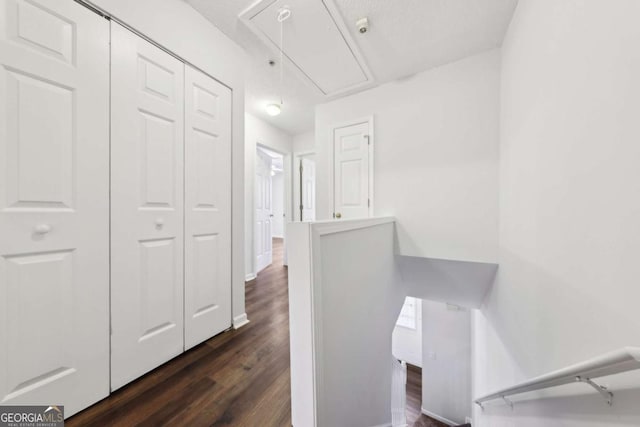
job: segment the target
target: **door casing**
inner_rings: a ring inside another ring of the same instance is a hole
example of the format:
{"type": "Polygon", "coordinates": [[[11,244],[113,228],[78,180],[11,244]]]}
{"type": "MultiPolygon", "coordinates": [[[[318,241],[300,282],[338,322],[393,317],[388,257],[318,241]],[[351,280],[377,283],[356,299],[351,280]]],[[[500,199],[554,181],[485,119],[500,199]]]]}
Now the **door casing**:
{"type": "Polygon", "coordinates": [[[368,127],[369,142],[368,149],[368,197],[370,202],[368,209],[368,216],[373,218],[375,201],[374,198],[375,193],[374,188],[374,148],[375,144],[374,125],[374,116],[367,116],[362,118],[349,120],[333,124],[330,129],[331,139],[328,144],[329,150],[330,168],[331,172],[329,178],[329,186],[331,198],[331,207],[334,216],[336,212],[335,189],[335,141],[334,137],[336,129],[367,123],[368,127]]]}

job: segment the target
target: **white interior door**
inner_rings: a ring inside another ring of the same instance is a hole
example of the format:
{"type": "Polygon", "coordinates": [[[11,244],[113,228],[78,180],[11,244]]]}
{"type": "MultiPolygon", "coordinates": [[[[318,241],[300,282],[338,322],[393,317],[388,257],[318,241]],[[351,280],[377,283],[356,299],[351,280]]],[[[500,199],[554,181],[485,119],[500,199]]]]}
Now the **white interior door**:
{"type": "Polygon", "coordinates": [[[231,324],[231,90],[198,71],[186,65],[185,73],[185,273],[185,350],[227,329],[231,324]]]}
{"type": "Polygon", "coordinates": [[[256,265],[257,273],[272,263],[272,223],[271,219],[272,213],[272,190],[271,167],[271,157],[257,149],[256,164],[255,207],[256,209],[255,243],[256,253],[256,265]]]}
{"type": "Polygon", "coordinates": [[[334,129],[334,216],[338,219],[364,218],[369,216],[370,197],[369,192],[370,188],[369,175],[369,146],[370,138],[369,123],[366,122],[334,129]]]}
{"type": "Polygon", "coordinates": [[[315,184],[315,162],[312,157],[301,157],[301,171],[302,180],[301,178],[302,221],[315,221],[315,195],[316,191],[315,184]]]}
{"type": "Polygon", "coordinates": [[[111,367],[112,389],[116,389],[175,356],[183,351],[183,248],[184,84],[184,64],[163,51],[120,26],[112,22],[112,35],[111,214],[111,270],[112,360],[111,367]]]}
{"type": "Polygon", "coordinates": [[[5,0],[0,3],[0,172],[0,366],[0,404],[64,404],[67,417],[109,394],[108,185],[109,135],[109,22],[73,1],[28,0],[5,0]]]}

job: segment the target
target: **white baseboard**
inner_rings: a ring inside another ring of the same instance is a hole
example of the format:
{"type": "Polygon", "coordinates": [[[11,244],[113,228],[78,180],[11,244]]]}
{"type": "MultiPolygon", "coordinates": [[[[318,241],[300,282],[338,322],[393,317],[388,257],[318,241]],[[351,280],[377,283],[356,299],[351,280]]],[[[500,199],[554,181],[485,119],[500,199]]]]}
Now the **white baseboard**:
{"type": "Polygon", "coordinates": [[[247,282],[255,279],[256,278],[256,274],[252,273],[248,273],[250,274],[246,274],[245,278],[245,282],[247,282]]]}
{"type": "Polygon", "coordinates": [[[450,426],[456,426],[460,424],[445,418],[426,410],[427,409],[421,408],[421,412],[425,415],[426,415],[434,419],[450,426]]]}
{"type": "Polygon", "coordinates": [[[243,326],[244,326],[249,323],[246,312],[240,315],[233,318],[233,328],[237,330],[238,329],[243,326]]]}

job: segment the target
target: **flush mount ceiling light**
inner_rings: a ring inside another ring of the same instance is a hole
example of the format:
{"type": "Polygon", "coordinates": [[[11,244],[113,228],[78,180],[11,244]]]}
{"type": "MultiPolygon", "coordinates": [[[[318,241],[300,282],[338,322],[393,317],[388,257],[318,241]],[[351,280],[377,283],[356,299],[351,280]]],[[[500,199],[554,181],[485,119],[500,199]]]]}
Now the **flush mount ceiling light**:
{"type": "Polygon", "coordinates": [[[265,108],[266,112],[271,116],[276,116],[280,114],[281,112],[281,107],[279,104],[271,103],[273,104],[268,104],[265,108]]]}

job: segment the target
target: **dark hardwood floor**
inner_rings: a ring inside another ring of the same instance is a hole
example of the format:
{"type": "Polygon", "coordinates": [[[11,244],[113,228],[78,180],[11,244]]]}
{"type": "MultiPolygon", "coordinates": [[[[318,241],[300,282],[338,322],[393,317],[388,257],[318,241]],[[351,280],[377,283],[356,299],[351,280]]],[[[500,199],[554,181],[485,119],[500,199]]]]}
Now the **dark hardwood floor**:
{"type": "Polygon", "coordinates": [[[448,425],[422,414],[421,409],[422,395],[422,370],[419,368],[411,365],[407,365],[407,408],[406,413],[408,426],[413,427],[448,427],[448,425]]]}
{"type": "Polygon", "coordinates": [[[283,249],[281,240],[274,239],[274,263],[246,285],[246,310],[251,323],[241,328],[223,333],[194,348],[112,394],[107,398],[67,420],[67,427],[82,426],[217,426],[270,427],[291,426],[287,271],[282,264],[283,249]]]}
{"type": "MultiPolygon", "coordinates": [[[[246,284],[246,310],[251,323],[241,328],[223,333],[192,349],[117,391],[110,396],[67,420],[66,427],[85,426],[215,426],[272,427],[291,426],[287,270],[283,265],[283,245],[281,239],[274,239],[274,254],[273,264],[261,272],[256,279],[246,284]]],[[[407,419],[410,427],[443,427],[444,425],[421,414],[421,374],[418,368],[410,367],[408,371],[407,392],[407,419]]]]}

